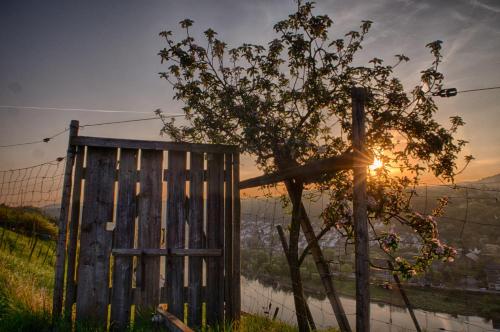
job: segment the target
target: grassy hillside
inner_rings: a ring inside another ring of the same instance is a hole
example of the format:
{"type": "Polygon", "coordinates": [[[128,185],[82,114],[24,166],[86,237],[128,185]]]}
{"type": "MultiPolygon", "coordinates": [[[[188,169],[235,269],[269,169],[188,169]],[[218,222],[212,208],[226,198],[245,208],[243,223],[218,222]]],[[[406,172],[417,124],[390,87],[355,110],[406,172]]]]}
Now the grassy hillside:
{"type": "Polygon", "coordinates": [[[36,235],[47,239],[50,238],[55,239],[57,234],[57,229],[54,218],[43,212],[39,208],[27,206],[19,207],[10,207],[0,203],[0,227],[2,227],[15,230],[16,232],[28,235],[36,235]]]}

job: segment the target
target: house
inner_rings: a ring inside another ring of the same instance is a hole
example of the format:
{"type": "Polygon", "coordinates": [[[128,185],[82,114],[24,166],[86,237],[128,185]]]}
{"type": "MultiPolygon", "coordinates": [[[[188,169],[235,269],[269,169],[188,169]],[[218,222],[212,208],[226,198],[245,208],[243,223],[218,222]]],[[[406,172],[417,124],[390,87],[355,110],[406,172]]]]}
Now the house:
{"type": "Polygon", "coordinates": [[[485,269],[487,280],[488,289],[500,291],[500,264],[496,263],[491,263],[487,265],[486,265],[485,269]]]}

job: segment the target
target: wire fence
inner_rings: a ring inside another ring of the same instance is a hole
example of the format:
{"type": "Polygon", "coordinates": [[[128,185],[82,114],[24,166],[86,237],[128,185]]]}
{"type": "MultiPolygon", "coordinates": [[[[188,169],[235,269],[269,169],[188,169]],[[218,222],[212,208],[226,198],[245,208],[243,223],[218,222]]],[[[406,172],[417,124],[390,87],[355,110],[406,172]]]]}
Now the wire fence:
{"type": "MultiPolygon", "coordinates": [[[[446,195],[450,202],[446,214],[438,219],[438,227],[445,240],[459,249],[459,256],[455,264],[438,263],[433,265],[429,272],[405,284],[412,304],[417,308],[416,315],[422,327],[428,331],[491,331],[500,322],[489,319],[496,307],[488,308],[489,303],[499,302],[500,294],[494,289],[500,280],[490,283],[490,262],[500,259],[500,243],[497,238],[500,227],[500,180],[456,185],[425,185],[418,188],[414,203],[415,208],[425,214],[431,211],[436,200],[446,195]],[[484,310],[476,309],[485,303],[484,310]],[[454,302],[452,308],[446,300],[454,302]],[[429,310],[429,301],[434,309],[429,310]]],[[[288,267],[275,226],[281,225],[286,230],[290,220],[290,207],[284,207],[279,197],[263,195],[257,196],[242,195],[241,241],[242,249],[242,310],[295,324],[296,318],[288,267]]],[[[58,217],[63,181],[65,158],[61,157],[51,161],[27,167],[0,171],[0,206],[15,208],[35,207],[54,220],[58,217]]],[[[375,269],[372,273],[372,295],[376,300],[371,304],[372,330],[377,331],[413,331],[414,327],[401,299],[391,274],[375,269]]],[[[352,244],[345,245],[341,236],[331,229],[322,238],[320,243],[328,262],[347,315],[352,326],[355,320],[354,283],[354,250],[352,244]]],[[[318,328],[337,327],[335,316],[321,286],[321,282],[311,259],[306,256],[301,271],[308,303],[318,328]]],[[[45,242],[45,233],[33,225],[28,243],[21,245],[18,230],[6,227],[0,218],[0,249],[11,251],[17,249],[32,257],[43,258],[44,263],[53,264],[54,249],[45,242]]],[[[320,215],[328,202],[328,195],[308,190],[303,195],[303,202],[317,234],[321,232],[323,225],[320,215]]],[[[401,245],[408,253],[419,249],[413,234],[407,234],[401,238],[401,245]]],[[[66,130],[38,141],[2,146],[9,147],[51,142],[53,138],[61,136],[66,130]]],[[[83,125],[88,126],[108,125],[136,121],[148,121],[155,118],[140,119],[83,125]]],[[[305,238],[301,236],[299,245],[302,251],[307,245],[305,238]]]]}
{"type": "Polygon", "coordinates": [[[42,264],[54,265],[55,255],[56,221],[59,211],[64,171],[64,162],[65,158],[61,157],[51,161],[27,167],[0,171],[0,250],[26,258],[30,261],[35,260],[42,264]]]}
{"type": "Polygon", "coordinates": [[[40,164],[27,167],[0,171],[0,204],[11,206],[30,206],[44,208],[52,208],[57,205],[60,201],[61,190],[64,172],[64,156],[54,160],[40,164]]]}

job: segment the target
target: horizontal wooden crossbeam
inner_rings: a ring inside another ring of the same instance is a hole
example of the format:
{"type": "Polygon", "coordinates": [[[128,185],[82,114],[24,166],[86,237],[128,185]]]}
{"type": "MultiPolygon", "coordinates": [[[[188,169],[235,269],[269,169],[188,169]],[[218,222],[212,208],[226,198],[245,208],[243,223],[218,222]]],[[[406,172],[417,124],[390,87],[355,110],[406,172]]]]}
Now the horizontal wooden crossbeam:
{"type": "Polygon", "coordinates": [[[241,181],[239,185],[239,189],[244,189],[272,184],[293,178],[301,180],[305,182],[310,182],[321,177],[321,176],[342,170],[346,170],[351,169],[356,166],[369,166],[373,161],[373,156],[367,153],[363,154],[359,153],[348,152],[338,156],[312,161],[304,165],[292,167],[276,173],[264,175],[241,181]]]}
{"type": "Polygon", "coordinates": [[[137,140],[127,139],[105,138],[81,136],[75,136],[70,138],[70,145],[83,146],[103,147],[127,149],[142,149],[153,150],[176,151],[182,151],[206,153],[238,153],[238,147],[233,145],[209,144],[197,144],[181,142],[165,142],[159,141],[137,140]]]}
{"type": "Polygon", "coordinates": [[[149,256],[157,256],[180,257],[188,256],[191,257],[217,257],[222,256],[222,249],[177,249],[173,248],[171,249],[162,249],[152,248],[150,249],[112,249],[112,254],[115,256],[140,256],[144,255],[149,256]]]}
{"type": "MultiPolygon", "coordinates": [[[[140,296],[141,290],[140,285],[135,287],[131,287],[131,294],[132,304],[140,304],[141,302],[140,296]]],[[[206,286],[200,286],[201,294],[200,301],[205,302],[207,298],[207,291],[206,286]]],[[[166,289],[163,284],[160,288],[160,301],[166,301],[166,289]]],[[[184,286],[183,289],[184,298],[188,298],[189,292],[189,286],[184,286]]],[[[112,287],[109,287],[109,298],[108,300],[111,304],[112,300],[112,294],[113,292],[112,287]]],[[[73,295],[72,299],[67,301],[72,304],[76,302],[76,295],[73,295]]],[[[78,283],[74,282],[72,284],[76,291],[78,287],[78,283]]]]}
{"type": "MultiPolygon", "coordinates": [[[[190,181],[192,176],[191,171],[188,169],[184,171],[185,175],[184,177],[186,181],[190,181]]],[[[168,169],[164,169],[166,170],[163,170],[163,181],[167,182],[168,181],[169,173],[168,169]]],[[[82,179],[86,179],[87,168],[83,166],[82,173],[82,179]]],[[[207,170],[203,170],[203,181],[207,181],[208,175],[206,174],[208,174],[207,170]]],[[[136,170],[136,181],[139,182],[140,180],[140,175],[141,171],[140,170],[136,170]]],[[[115,181],[118,181],[119,177],[119,172],[121,171],[117,169],[114,176],[115,181]]],[[[225,170],[224,172],[224,180],[225,182],[227,176],[227,172],[225,170]]]]}

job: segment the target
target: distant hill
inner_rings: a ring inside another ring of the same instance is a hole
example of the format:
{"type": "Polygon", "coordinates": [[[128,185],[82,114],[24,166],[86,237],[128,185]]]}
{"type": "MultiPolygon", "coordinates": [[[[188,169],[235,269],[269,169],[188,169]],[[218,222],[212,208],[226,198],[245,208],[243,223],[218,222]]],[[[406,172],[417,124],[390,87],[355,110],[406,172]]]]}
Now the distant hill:
{"type": "Polygon", "coordinates": [[[495,175],[494,175],[480,179],[480,180],[469,182],[467,183],[485,185],[493,187],[500,187],[500,173],[495,175]]]}

